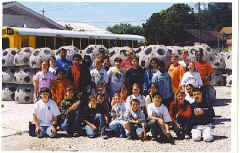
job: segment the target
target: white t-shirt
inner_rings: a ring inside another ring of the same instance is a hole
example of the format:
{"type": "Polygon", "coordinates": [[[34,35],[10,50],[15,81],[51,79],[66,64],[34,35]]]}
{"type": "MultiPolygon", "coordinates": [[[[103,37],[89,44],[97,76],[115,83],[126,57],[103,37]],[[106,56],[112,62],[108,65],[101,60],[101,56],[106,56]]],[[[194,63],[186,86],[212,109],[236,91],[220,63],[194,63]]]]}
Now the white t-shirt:
{"type": "Polygon", "coordinates": [[[158,117],[163,119],[165,123],[168,122],[172,121],[171,120],[167,107],[165,105],[161,104],[160,107],[155,107],[154,103],[150,103],[147,107],[148,116],[151,116],[149,115],[153,116],[158,117]]]}
{"type": "MultiPolygon", "coordinates": [[[[102,87],[103,87],[104,82],[105,83],[108,83],[108,76],[106,70],[103,68],[102,68],[99,70],[97,70],[96,68],[90,71],[91,77],[92,82],[94,82],[96,86],[95,90],[96,89],[102,87]]],[[[102,91],[105,92],[105,91],[106,90],[102,91]]]]}
{"type": "Polygon", "coordinates": [[[179,61],[178,64],[179,64],[185,68],[187,67],[187,63],[186,65],[185,61],[181,60],[183,61],[179,61]]]}
{"type": "Polygon", "coordinates": [[[193,72],[188,72],[190,71],[186,72],[185,72],[181,81],[181,85],[184,85],[191,84],[195,87],[202,86],[203,84],[202,79],[201,81],[201,77],[199,73],[195,71],[193,72]]]}
{"type": "Polygon", "coordinates": [[[57,104],[56,106],[56,102],[50,99],[49,100],[47,103],[44,103],[41,98],[39,101],[38,100],[34,106],[33,114],[35,114],[37,116],[38,122],[40,126],[50,126],[52,125],[53,117],[55,117],[61,114],[59,110],[57,104]]]}
{"type": "Polygon", "coordinates": [[[137,97],[133,95],[131,95],[127,97],[125,105],[126,107],[126,109],[130,109],[131,107],[131,100],[134,99],[138,99],[140,102],[140,106],[141,108],[145,107],[146,103],[145,100],[145,96],[141,95],[137,96],[137,97]]]}

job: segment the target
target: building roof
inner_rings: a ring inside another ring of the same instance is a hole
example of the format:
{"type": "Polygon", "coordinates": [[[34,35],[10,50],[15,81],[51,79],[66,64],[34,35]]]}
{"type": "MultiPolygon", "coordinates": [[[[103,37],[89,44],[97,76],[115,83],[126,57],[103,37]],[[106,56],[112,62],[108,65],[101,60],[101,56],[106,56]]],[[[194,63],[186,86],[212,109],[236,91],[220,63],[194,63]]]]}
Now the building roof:
{"type": "Polygon", "coordinates": [[[15,1],[11,1],[13,2],[3,2],[3,14],[20,15],[26,15],[31,16],[38,19],[39,20],[40,20],[45,23],[48,24],[57,29],[65,29],[65,27],[57,23],[49,18],[38,13],[29,8],[26,7],[20,3],[15,1]]]}
{"type": "Polygon", "coordinates": [[[100,39],[104,39],[123,40],[137,40],[135,41],[140,42],[144,43],[145,42],[145,38],[142,36],[137,35],[121,34],[104,34],[96,33],[84,32],[65,30],[61,30],[45,28],[38,28],[40,29],[32,28],[28,28],[16,27],[12,27],[16,29],[18,34],[21,35],[27,35],[42,36],[53,37],[57,37],[76,38],[81,38],[100,39]]]}
{"type": "Polygon", "coordinates": [[[70,25],[73,29],[73,31],[81,31],[93,33],[107,34],[111,34],[111,32],[107,31],[106,30],[95,27],[95,26],[84,23],[77,23],[71,22],[59,21],[55,21],[59,24],[63,26],[68,25],[70,25]]]}
{"type": "Polygon", "coordinates": [[[220,31],[220,33],[225,34],[232,34],[232,27],[223,27],[220,31]]]}

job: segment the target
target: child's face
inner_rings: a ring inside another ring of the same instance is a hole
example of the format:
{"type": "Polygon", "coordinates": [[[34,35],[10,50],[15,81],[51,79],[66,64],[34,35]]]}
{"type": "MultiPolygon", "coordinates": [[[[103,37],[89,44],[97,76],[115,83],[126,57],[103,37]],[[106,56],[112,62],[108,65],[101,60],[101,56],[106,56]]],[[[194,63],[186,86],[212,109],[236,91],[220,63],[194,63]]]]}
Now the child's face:
{"type": "Polygon", "coordinates": [[[73,65],[79,65],[80,63],[80,58],[76,57],[73,59],[73,65]]]}
{"type": "Polygon", "coordinates": [[[64,75],[64,72],[60,71],[59,73],[58,71],[57,78],[60,80],[62,80],[64,75]]]}
{"type": "Polygon", "coordinates": [[[109,67],[111,64],[109,60],[110,59],[104,59],[103,66],[105,67],[109,67]]]}
{"type": "Polygon", "coordinates": [[[49,66],[48,62],[47,61],[43,61],[41,65],[42,70],[47,70],[49,66]]]}
{"type": "Polygon", "coordinates": [[[178,103],[183,104],[185,99],[185,94],[183,93],[178,93],[176,97],[176,98],[178,102],[178,103]]]}
{"type": "Polygon", "coordinates": [[[97,70],[100,70],[102,65],[103,64],[99,61],[96,61],[95,66],[97,70]]]}
{"type": "Polygon", "coordinates": [[[104,96],[100,95],[98,95],[97,98],[97,102],[102,104],[104,101],[104,96]]]}
{"type": "Polygon", "coordinates": [[[121,64],[121,62],[119,61],[115,61],[114,64],[117,68],[120,68],[121,64]]]}
{"type": "Polygon", "coordinates": [[[157,63],[154,59],[153,61],[152,59],[151,64],[152,69],[157,69],[158,67],[157,63]]]}
{"type": "Polygon", "coordinates": [[[52,59],[49,61],[50,67],[54,67],[56,64],[56,60],[54,59],[52,59]]]}
{"type": "Polygon", "coordinates": [[[43,101],[43,102],[47,102],[49,99],[49,93],[47,92],[43,92],[42,94],[41,92],[41,97],[43,101]]]}
{"type": "Polygon", "coordinates": [[[138,96],[140,93],[140,89],[136,86],[134,85],[132,89],[132,93],[133,95],[138,96]]]}
{"type": "Polygon", "coordinates": [[[152,84],[149,89],[150,93],[153,94],[157,92],[157,90],[155,86],[155,85],[152,84]]]}
{"type": "Polygon", "coordinates": [[[138,67],[139,64],[137,59],[132,59],[131,63],[133,67],[138,67]]]}
{"type": "Polygon", "coordinates": [[[91,99],[89,102],[89,107],[92,108],[96,108],[97,101],[95,100],[97,99],[91,99]]]}
{"type": "Polygon", "coordinates": [[[115,103],[120,103],[121,101],[120,102],[120,97],[119,96],[115,96],[114,95],[113,100],[115,103]]]}
{"type": "Polygon", "coordinates": [[[188,94],[192,93],[192,87],[189,85],[187,85],[186,88],[187,93],[190,93],[188,94]]]}
{"type": "Polygon", "coordinates": [[[153,99],[154,105],[155,107],[159,107],[160,106],[162,102],[162,98],[159,96],[155,96],[153,99]]]}
{"type": "Polygon", "coordinates": [[[171,58],[171,63],[175,65],[179,64],[178,63],[178,61],[177,57],[173,56],[171,58]]]}
{"type": "Polygon", "coordinates": [[[140,107],[140,103],[135,101],[132,101],[131,104],[131,108],[133,112],[136,112],[140,107]]]}
{"type": "Polygon", "coordinates": [[[66,98],[68,99],[72,99],[74,94],[72,90],[68,90],[66,93],[66,98]]]}
{"type": "Polygon", "coordinates": [[[188,68],[190,72],[193,72],[195,68],[194,63],[189,63],[189,64],[188,68]]]}
{"type": "Polygon", "coordinates": [[[194,93],[193,91],[193,96],[196,101],[196,102],[201,103],[202,101],[202,93],[199,91],[195,91],[194,93]]]}

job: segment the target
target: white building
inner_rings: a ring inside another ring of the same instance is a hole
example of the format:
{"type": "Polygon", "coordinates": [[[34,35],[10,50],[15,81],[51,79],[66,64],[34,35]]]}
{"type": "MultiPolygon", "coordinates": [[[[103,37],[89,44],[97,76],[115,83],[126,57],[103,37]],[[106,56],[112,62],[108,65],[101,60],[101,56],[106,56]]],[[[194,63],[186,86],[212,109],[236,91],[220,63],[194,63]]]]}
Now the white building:
{"type": "Polygon", "coordinates": [[[65,29],[65,27],[57,23],[49,18],[38,13],[29,8],[26,7],[20,3],[15,1],[11,2],[4,2],[3,5],[3,26],[19,27],[38,28],[44,28],[61,29],[65,29]]]}

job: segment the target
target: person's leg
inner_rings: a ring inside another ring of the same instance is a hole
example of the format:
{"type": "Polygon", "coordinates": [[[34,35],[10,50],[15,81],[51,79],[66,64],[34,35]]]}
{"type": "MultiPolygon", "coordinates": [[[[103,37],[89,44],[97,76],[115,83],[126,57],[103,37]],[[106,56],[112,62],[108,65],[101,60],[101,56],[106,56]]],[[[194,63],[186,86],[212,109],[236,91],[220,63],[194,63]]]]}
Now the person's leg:
{"type": "Polygon", "coordinates": [[[148,128],[149,127],[152,134],[153,141],[154,140],[158,139],[157,138],[158,133],[159,135],[159,128],[158,124],[156,120],[150,120],[147,124],[148,128]]]}
{"type": "Polygon", "coordinates": [[[69,126],[68,121],[68,120],[69,119],[65,118],[60,125],[60,128],[65,131],[68,131],[69,126]]]}
{"type": "Polygon", "coordinates": [[[72,128],[74,132],[76,132],[80,134],[82,127],[81,128],[80,114],[79,110],[75,110],[73,113],[72,119],[73,118],[72,124],[72,128]]]}
{"type": "Polygon", "coordinates": [[[136,134],[138,137],[138,138],[142,139],[143,137],[143,128],[141,127],[137,127],[136,130],[136,134]]]}
{"type": "Polygon", "coordinates": [[[49,126],[46,131],[46,133],[49,137],[53,138],[56,137],[57,133],[57,130],[56,132],[52,132],[51,127],[52,126],[49,126]]]}
{"type": "Polygon", "coordinates": [[[95,133],[93,129],[88,125],[87,124],[84,128],[88,137],[92,138],[95,137],[95,133]]]}
{"type": "Polygon", "coordinates": [[[196,128],[193,128],[191,131],[192,135],[192,139],[195,141],[200,141],[201,139],[201,130],[196,128]]]}
{"type": "Polygon", "coordinates": [[[46,131],[48,127],[46,126],[40,126],[40,130],[37,134],[37,137],[40,138],[44,137],[46,135],[46,131]]]}
{"type": "Polygon", "coordinates": [[[95,115],[95,119],[97,123],[98,127],[98,133],[99,131],[102,135],[104,124],[104,119],[102,114],[98,113],[95,115]]]}
{"type": "Polygon", "coordinates": [[[213,132],[212,133],[213,129],[210,127],[207,127],[203,128],[203,134],[202,132],[203,140],[206,142],[212,142],[213,140],[214,139],[212,134],[213,132]]]}

